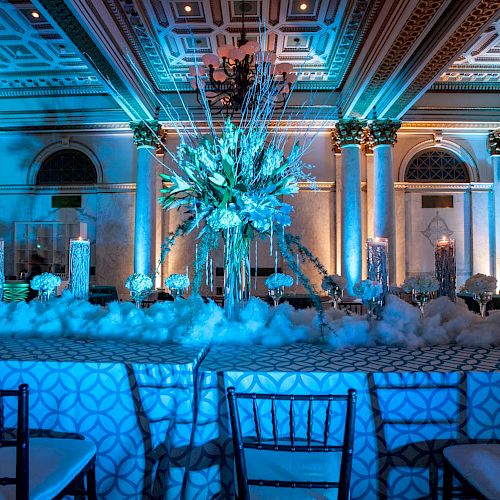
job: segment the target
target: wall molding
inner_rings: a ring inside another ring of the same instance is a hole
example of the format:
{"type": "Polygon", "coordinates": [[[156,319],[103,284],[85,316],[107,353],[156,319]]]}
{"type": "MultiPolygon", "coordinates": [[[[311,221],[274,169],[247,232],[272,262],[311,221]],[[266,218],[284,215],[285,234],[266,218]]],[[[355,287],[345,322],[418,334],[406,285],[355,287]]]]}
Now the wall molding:
{"type": "Polygon", "coordinates": [[[136,183],[102,183],[104,184],[84,185],[68,185],[46,186],[28,185],[22,184],[0,185],[0,194],[7,195],[27,194],[40,195],[75,194],[98,194],[135,192],[136,188],[136,183]]]}
{"type": "Polygon", "coordinates": [[[455,191],[459,192],[476,191],[493,191],[493,183],[471,182],[473,183],[422,183],[400,182],[395,182],[395,190],[399,191],[403,190],[404,191],[455,191]]]}

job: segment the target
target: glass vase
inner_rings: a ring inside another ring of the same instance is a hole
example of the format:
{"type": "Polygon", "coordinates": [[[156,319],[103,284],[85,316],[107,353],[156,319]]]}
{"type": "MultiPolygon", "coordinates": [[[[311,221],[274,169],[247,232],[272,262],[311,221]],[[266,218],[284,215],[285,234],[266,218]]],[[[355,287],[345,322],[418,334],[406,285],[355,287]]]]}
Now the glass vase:
{"type": "Polygon", "coordinates": [[[482,318],[485,318],[486,314],[486,312],[487,304],[492,300],[493,294],[492,292],[484,292],[482,293],[473,295],[473,299],[479,304],[480,314],[482,318]]]}
{"type": "Polygon", "coordinates": [[[273,299],[273,303],[274,307],[278,307],[280,300],[284,295],[284,286],[279,286],[281,287],[274,288],[270,288],[268,291],[268,295],[273,299]]]}
{"type": "Polygon", "coordinates": [[[328,290],[328,294],[332,300],[332,306],[334,310],[339,310],[339,304],[341,301],[343,297],[343,290],[338,287],[336,287],[328,290]]]}
{"type": "Polygon", "coordinates": [[[379,297],[371,299],[361,301],[366,309],[366,316],[369,323],[375,320],[381,319],[379,312],[381,308],[381,300],[379,297]]]}
{"type": "Polygon", "coordinates": [[[38,300],[42,303],[49,303],[55,297],[54,290],[52,289],[42,289],[38,291],[38,300]]]}
{"type": "Polygon", "coordinates": [[[229,319],[235,318],[237,309],[242,302],[248,300],[250,296],[250,261],[249,256],[250,242],[247,236],[244,235],[240,226],[224,230],[224,308],[226,317],[229,319]]]}
{"type": "Polygon", "coordinates": [[[429,301],[430,295],[431,294],[427,291],[422,291],[412,290],[412,300],[418,307],[422,316],[424,315],[424,310],[425,304],[429,301]]]}
{"type": "Polygon", "coordinates": [[[174,300],[174,301],[177,300],[178,297],[182,297],[183,293],[183,289],[181,288],[170,288],[170,293],[174,300]]]}

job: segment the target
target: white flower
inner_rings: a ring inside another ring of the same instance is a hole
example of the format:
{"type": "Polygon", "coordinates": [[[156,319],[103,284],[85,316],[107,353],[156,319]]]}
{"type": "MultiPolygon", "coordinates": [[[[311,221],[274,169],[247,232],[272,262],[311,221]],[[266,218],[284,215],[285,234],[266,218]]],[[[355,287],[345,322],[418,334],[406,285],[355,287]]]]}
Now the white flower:
{"type": "Polygon", "coordinates": [[[125,285],[130,291],[131,295],[134,300],[143,298],[147,296],[151,293],[153,286],[153,280],[148,276],[144,274],[138,273],[134,273],[127,278],[125,285]]]}
{"type": "Polygon", "coordinates": [[[489,292],[493,293],[496,291],[496,287],[497,281],[495,277],[482,274],[478,273],[466,280],[464,288],[468,292],[474,294],[483,294],[489,292]]]}
{"type": "Polygon", "coordinates": [[[165,281],[165,285],[170,289],[187,289],[190,285],[190,281],[188,277],[184,274],[171,274],[165,281]]]}
{"type": "Polygon", "coordinates": [[[227,229],[231,228],[236,227],[241,224],[242,220],[237,213],[232,210],[225,208],[215,210],[208,218],[207,221],[210,226],[216,231],[223,229],[227,229]]]}
{"type": "Polygon", "coordinates": [[[369,301],[373,300],[377,298],[382,294],[383,290],[382,286],[379,282],[370,280],[367,279],[359,282],[354,285],[353,290],[354,295],[358,297],[363,301],[369,301]]]}
{"type": "Polygon", "coordinates": [[[37,290],[44,292],[48,292],[61,285],[61,278],[51,273],[43,273],[43,274],[36,276],[31,280],[30,284],[32,289],[37,290]]]}
{"type": "Polygon", "coordinates": [[[265,281],[266,286],[270,289],[274,289],[279,288],[282,286],[286,286],[287,287],[292,286],[294,281],[292,276],[287,275],[282,273],[274,273],[268,277],[265,281]]]}
{"type": "Polygon", "coordinates": [[[408,277],[402,285],[403,290],[408,293],[410,293],[414,291],[418,293],[428,293],[437,291],[439,288],[439,283],[437,279],[433,276],[421,275],[417,275],[419,276],[408,277]]]}
{"type": "Polygon", "coordinates": [[[321,287],[325,291],[333,290],[338,289],[342,290],[345,289],[346,283],[345,278],[339,275],[328,275],[323,278],[321,287]]]}

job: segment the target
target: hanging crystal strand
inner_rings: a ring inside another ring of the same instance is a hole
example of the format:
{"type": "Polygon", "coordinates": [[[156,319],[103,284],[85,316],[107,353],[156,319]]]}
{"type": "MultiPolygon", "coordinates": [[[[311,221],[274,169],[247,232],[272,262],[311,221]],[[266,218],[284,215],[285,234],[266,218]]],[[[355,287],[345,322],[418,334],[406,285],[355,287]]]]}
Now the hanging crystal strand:
{"type": "Polygon", "coordinates": [[[299,256],[297,252],[296,257],[296,268],[297,266],[296,275],[296,285],[300,284],[299,283],[299,256]]]}
{"type": "Polygon", "coordinates": [[[205,264],[205,283],[208,288],[209,282],[209,271],[208,267],[209,259],[209,252],[207,252],[205,264]]]}
{"type": "Polygon", "coordinates": [[[258,266],[258,241],[256,237],[255,242],[255,263],[254,282],[254,290],[257,290],[257,286],[258,266]]]}
{"type": "Polygon", "coordinates": [[[210,257],[210,291],[213,292],[214,290],[214,285],[213,266],[213,257],[210,257]]]}
{"type": "Polygon", "coordinates": [[[273,221],[271,221],[270,236],[270,256],[274,255],[273,254],[273,221]]]}
{"type": "Polygon", "coordinates": [[[275,275],[278,271],[278,253],[276,249],[275,254],[275,261],[274,265],[275,275]]]}

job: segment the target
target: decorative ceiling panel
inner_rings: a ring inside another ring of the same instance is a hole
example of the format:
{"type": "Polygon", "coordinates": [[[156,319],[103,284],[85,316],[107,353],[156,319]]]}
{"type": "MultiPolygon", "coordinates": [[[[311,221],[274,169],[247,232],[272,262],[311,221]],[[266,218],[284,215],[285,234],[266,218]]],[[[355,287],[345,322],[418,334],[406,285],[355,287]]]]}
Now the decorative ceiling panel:
{"type": "Polygon", "coordinates": [[[9,3],[0,3],[0,97],[31,95],[55,95],[104,93],[103,88],[94,74],[77,54],[73,46],[61,36],[34,6],[30,1],[13,1],[9,3]]]}
{"type": "Polygon", "coordinates": [[[440,77],[432,90],[500,90],[500,18],[490,26],[486,31],[482,33],[471,47],[459,57],[454,62],[440,77]]]}
{"type": "Polygon", "coordinates": [[[278,61],[291,63],[303,72],[300,85],[311,88],[336,89],[340,87],[354,57],[376,16],[383,0],[244,0],[142,0],[106,0],[111,12],[124,32],[130,29],[134,34],[133,40],[130,36],[131,47],[160,91],[172,91],[176,85],[182,88],[189,83],[188,66],[200,63],[204,54],[216,52],[218,47],[225,44],[236,44],[239,37],[244,14],[248,40],[257,40],[263,35],[265,46],[270,50],[276,50],[278,61]],[[259,19],[266,20],[266,29],[259,25],[259,19]],[[120,4],[122,8],[118,9],[116,4],[120,4]]]}

